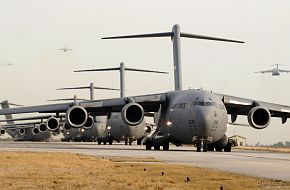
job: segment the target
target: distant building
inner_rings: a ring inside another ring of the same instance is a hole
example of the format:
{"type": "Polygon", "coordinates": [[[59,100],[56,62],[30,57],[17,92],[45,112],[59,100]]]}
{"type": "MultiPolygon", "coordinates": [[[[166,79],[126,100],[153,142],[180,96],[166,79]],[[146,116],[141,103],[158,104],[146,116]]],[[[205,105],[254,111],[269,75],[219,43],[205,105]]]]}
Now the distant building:
{"type": "Polygon", "coordinates": [[[246,146],[246,138],[239,135],[235,135],[228,138],[235,140],[237,144],[237,146],[246,146]]]}

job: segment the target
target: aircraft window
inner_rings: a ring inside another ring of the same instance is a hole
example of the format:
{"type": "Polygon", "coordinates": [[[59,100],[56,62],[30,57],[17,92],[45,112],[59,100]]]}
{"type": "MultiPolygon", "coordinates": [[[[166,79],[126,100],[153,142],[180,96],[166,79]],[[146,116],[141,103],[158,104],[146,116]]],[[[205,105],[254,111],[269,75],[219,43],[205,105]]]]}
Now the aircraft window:
{"type": "Polygon", "coordinates": [[[190,105],[195,106],[195,105],[202,106],[214,106],[218,105],[214,102],[208,102],[200,101],[196,101],[194,102],[190,105]]]}

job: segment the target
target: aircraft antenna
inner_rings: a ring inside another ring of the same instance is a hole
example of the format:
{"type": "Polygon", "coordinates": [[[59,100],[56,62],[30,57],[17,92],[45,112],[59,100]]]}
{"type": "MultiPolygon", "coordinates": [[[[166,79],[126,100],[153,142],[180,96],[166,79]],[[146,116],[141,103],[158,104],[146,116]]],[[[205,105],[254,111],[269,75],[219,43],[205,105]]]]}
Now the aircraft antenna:
{"type": "Polygon", "coordinates": [[[114,39],[135,38],[141,38],[162,37],[171,37],[173,44],[173,50],[174,70],[174,74],[175,90],[182,90],[182,80],[181,59],[180,37],[199,39],[209,40],[220,41],[228,42],[241,43],[245,43],[241,41],[213,37],[200,35],[185,33],[180,32],[180,26],[176,23],[173,27],[171,32],[157,33],[146,34],[134,35],[119,36],[109,37],[105,37],[101,39],[114,39]]]}

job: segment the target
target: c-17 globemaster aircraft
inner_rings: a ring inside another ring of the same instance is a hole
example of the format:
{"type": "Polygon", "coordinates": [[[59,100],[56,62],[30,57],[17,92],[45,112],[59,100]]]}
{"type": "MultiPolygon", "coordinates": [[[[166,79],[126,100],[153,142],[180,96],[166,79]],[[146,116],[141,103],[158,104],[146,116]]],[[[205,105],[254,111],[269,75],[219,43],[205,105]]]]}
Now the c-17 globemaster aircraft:
{"type": "Polygon", "coordinates": [[[227,114],[230,114],[234,123],[238,115],[246,115],[248,119],[249,125],[256,129],[262,129],[267,127],[271,121],[271,117],[278,117],[282,119],[283,125],[290,116],[290,106],[281,105],[242,98],[219,94],[203,90],[182,90],[181,81],[180,37],[242,43],[244,42],[186,33],[181,33],[179,25],[174,25],[172,32],[113,37],[105,39],[120,38],[169,37],[173,40],[175,89],[174,91],[155,94],[109,99],[60,104],[31,106],[27,107],[0,110],[0,115],[22,113],[39,112],[66,113],[66,122],[72,126],[82,126],[87,120],[88,114],[99,115],[106,115],[112,112],[121,112],[122,119],[129,125],[136,125],[142,122],[144,117],[144,113],[151,112],[158,112],[156,133],[150,139],[146,140],[146,149],[151,149],[152,145],[156,149],[163,145],[163,150],[169,150],[169,141],[175,145],[190,144],[195,144],[198,152],[203,146],[203,151],[211,150],[222,151],[231,151],[231,146],[230,142],[225,134],[228,121],[227,114]]]}
{"type": "Polygon", "coordinates": [[[273,65],[270,66],[276,66],[276,67],[270,70],[258,71],[254,73],[263,73],[261,74],[267,73],[271,73],[273,77],[274,76],[280,76],[280,73],[289,73],[290,71],[290,70],[279,69],[279,65],[283,65],[281,64],[277,64],[273,65]]]}

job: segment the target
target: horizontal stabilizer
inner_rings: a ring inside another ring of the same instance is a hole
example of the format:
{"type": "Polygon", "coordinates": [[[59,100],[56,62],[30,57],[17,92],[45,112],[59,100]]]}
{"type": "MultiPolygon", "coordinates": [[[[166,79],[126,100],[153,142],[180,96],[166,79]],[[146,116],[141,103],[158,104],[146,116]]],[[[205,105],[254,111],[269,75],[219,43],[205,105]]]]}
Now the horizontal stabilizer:
{"type": "Polygon", "coordinates": [[[221,38],[215,37],[206,36],[193,34],[185,33],[180,33],[180,36],[183,37],[189,38],[200,39],[210,40],[219,41],[229,42],[240,43],[244,43],[246,42],[234,40],[221,38]]]}
{"type": "Polygon", "coordinates": [[[160,37],[171,37],[173,36],[173,32],[166,32],[162,33],[156,33],[146,34],[132,35],[118,36],[108,37],[104,37],[100,39],[118,39],[133,38],[145,38],[160,37]]]}
{"type": "MultiPolygon", "coordinates": [[[[73,98],[63,98],[61,99],[51,99],[46,101],[72,101],[76,100],[73,98]]],[[[78,98],[76,99],[78,100],[88,101],[88,99],[84,99],[78,98]]]]}
{"type": "MultiPolygon", "coordinates": [[[[173,32],[167,32],[163,33],[153,33],[149,34],[131,35],[118,36],[108,37],[104,37],[101,39],[120,39],[137,38],[144,38],[161,37],[170,37],[172,38],[174,34],[173,32]]],[[[222,38],[214,37],[207,36],[194,34],[186,33],[180,33],[180,37],[190,38],[201,39],[208,40],[221,41],[228,42],[241,43],[245,43],[242,41],[234,40],[222,38]]]]}
{"type": "MultiPolygon", "coordinates": [[[[66,90],[81,89],[90,89],[90,86],[86,86],[82,87],[73,87],[59,88],[56,90],[66,90]]],[[[101,87],[92,87],[95,89],[107,90],[111,90],[120,91],[120,89],[111,88],[101,87]]]]}
{"type": "Polygon", "coordinates": [[[147,70],[141,69],[127,68],[126,66],[125,70],[127,71],[131,71],[146,72],[155,73],[168,74],[168,72],[159,71],[147,70]]]}
{"type": "Polygon", "coordinates": [[[81,72],[96,71],[109,71],[120,70],[120,68],[118,67],[116,68],[111,68],[99,69],[95,69],[81,70],[77,70],[73,72],[81,72]]]}

